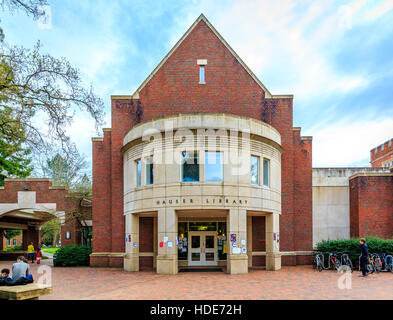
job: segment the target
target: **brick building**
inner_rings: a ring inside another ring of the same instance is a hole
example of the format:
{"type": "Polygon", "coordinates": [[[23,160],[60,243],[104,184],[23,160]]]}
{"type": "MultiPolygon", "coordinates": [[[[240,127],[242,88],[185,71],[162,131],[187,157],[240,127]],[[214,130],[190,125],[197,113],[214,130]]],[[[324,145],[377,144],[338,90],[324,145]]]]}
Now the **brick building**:
{"type": "Polygon", "coordinates": [[[370,162],[372,167],[380,167],[389,168],[387,169],[393,168],[393,138],[388,141],[378,146],[370,151],[370,162]]]}
{"type": "MultiPolygon", "coordinates": [[[[91,217],[91,201],[81,198],[80,194],[70,193],[66,188],[53,186],[50,179],[42,179],[29,178],[25,179],[5,179],[5,183],[4,187],[0,187],[0,230],[9,229],[22,230],[22,235],[19,241],[18,245],[22,245],[22,251],[27,250],[28,243],[32,242],[36,248],[41,245],[40,229],[44,223],[56,217],[60,219],[61,227],[61,236],[62,246],[64,246],[83,243],[83,233],[87,233],[92,224],[91,217]],[[74,213],[78,213],[78,218],[73,218],[77,215],[74,213]]],[[[0,249],[0,259],[5,259],[8,253],[2,252],[3,246],[0,249]]]]}
{"type": "Polygon", "coordinates": [[[137,90],[131,96],[111,96],[111,128],[103,130],[103,138],[93,138],[93,251],[90,265],[118,267],[131,271],[155,267],[158,273],[175,274],[182,267],[226,266],[228,273],[247,273],[249,267],[264,266],[270,270],[280,269],[281,265],[294,265],[309,262],[312,248],[312,137],[302,137],[300,128],[293,126],[293,95],[272,95],[202,14],[137,90]]]}
{"type": "Polygon", "coordinates": [[[8,248],[20,246],[22,245],[22,233],[18,235],[9,239],[8,239],[4,236],[1,243],[2,243],[2,246],[3,250],[8,248]]]}

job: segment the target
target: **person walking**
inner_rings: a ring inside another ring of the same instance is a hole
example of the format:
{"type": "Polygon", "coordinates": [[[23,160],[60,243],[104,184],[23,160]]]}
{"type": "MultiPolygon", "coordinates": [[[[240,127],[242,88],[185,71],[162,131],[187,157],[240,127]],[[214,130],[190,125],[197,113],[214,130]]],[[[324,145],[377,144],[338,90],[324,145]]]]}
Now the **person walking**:
{"type": "Polygon", "coordinates": [[[360,267],[361,267],[362,275],[358,275],[361,277],[365,277],[368,275],[369,271],[367,267],[368,257],[368,246],[367,246],[365,238],[361,238],[360,240],[361,248],[360,267]]]}
{"type": "Polygon", "coordinates": [[[31,260],[31,262],[34,263],[35,251],[35,249],[33,243],[31,242],[28,246],[28,251],[27,249],[28,256],[28,260],[32,259],[31,260]]]}
{"type": "Polygon", "coordinates": [[[42,253],[41,248],[38,248],[36,254],[36,258],[37,264],[40,264],[42,257],[42,253]]]}

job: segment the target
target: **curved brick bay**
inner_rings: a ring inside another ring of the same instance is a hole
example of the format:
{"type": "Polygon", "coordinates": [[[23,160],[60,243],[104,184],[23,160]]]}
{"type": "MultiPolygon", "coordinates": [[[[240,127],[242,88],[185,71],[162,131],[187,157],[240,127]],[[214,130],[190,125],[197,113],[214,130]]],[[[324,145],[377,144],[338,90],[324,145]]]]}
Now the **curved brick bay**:
{"type": "MultiPolygon", "coordinates": [[[[390,284],[393,279],[393,273],[382,273],[364,278],[357,277],[360,273],[356,271],[352,274],[352,290],[339,290],[337,283],[339,276],[336,272],[330,271],[317,272],[310,266],[298,266],[296,267],[283,267],[280,271],[250,270],[249,274],[237,275],[230,275],[223,273],[212,272],[194,273],[180,273],[176,276],[158,275],[153,271],[138,272],[134,273],[126,272],[121,269],[107,268],[88,268],[84,267],[70,268],[53,268],[53,294],[41,298],[42,300],[71,299],[119,299],[123,300],[152,299],[171,299],[175,300],[188,299],[342,299],[393,299],[393,288],[390,284]]],[[[32,272],[37,280],[37,265],[32,265],[32,272]]],[[[10,267],[11,262],[0,262],[0,267],[10,267]]]]}

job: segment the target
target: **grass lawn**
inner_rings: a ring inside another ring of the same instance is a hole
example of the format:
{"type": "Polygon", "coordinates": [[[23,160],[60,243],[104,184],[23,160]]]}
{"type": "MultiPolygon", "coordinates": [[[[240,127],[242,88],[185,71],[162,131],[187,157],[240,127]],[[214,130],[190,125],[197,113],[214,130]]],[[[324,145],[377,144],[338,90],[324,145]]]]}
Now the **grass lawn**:
{"type": "Polygon", "coordinates": [[[45,248],[47,249],[42,249],[43,252],[51,254],[55,254],[60,248],[45,248]]]}

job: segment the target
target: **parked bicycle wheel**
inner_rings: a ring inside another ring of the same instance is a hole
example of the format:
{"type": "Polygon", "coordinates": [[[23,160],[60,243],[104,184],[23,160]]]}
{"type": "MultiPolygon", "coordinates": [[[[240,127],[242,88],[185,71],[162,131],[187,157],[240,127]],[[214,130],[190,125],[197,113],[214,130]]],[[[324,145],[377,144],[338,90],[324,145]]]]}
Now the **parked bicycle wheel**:
{"type": "Polygon", "coordinates": [[[354,268],[351,260],[348,260],[346,263],[346,265],[350,267],[352,273],[354,270],[354,268]]]}
{"type": "Polygon", "coordinates": [[[374,267],[372,263],[368,262],[367,264],[367,268],[369,272],[368,273],[368,274],[372,274],[374,271],[374,267]]]}
{"type": "Polygon", "coordinates": [[[382,262],[379,256],[375,256],[374,259],[374,270],[377,274],[378,273],[381,271],[382,267],[382,262]]]}

